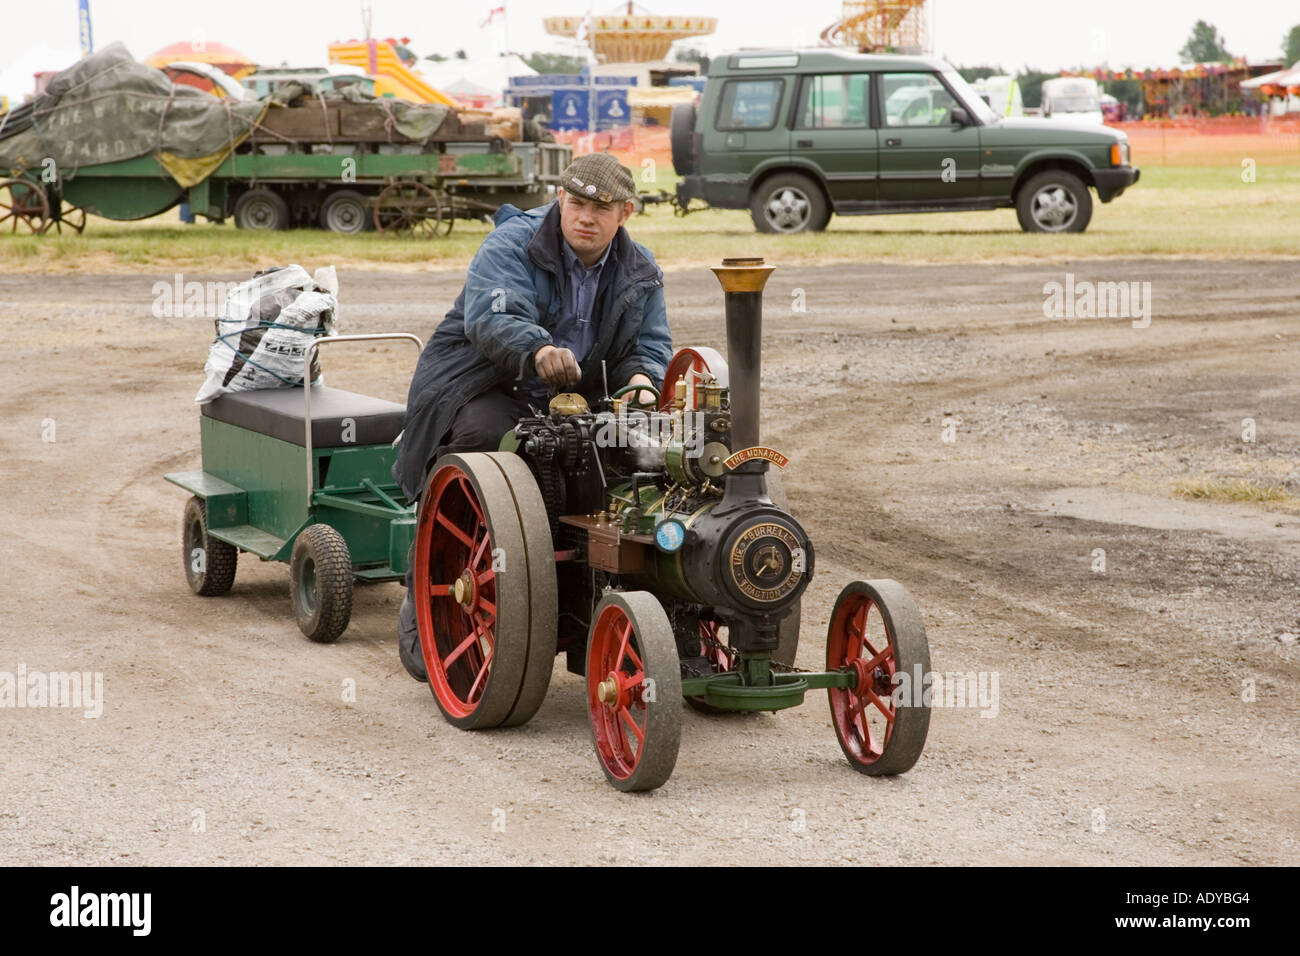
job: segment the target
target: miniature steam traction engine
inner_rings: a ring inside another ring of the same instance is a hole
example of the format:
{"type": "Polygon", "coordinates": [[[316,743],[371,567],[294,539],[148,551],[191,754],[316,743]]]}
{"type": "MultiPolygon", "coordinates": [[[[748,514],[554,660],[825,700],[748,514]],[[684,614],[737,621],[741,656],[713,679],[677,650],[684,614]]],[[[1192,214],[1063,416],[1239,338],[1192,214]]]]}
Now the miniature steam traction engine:
{"type": "Polygon", "coordinates": [[[772,268],[758,259],[728,259],[714,270],[725,291],[728,362],[711,349],[682,349],[672,358],[656,406],[644,410],[623,397],[645,386],[630,386],[592,405],[573,393],[553,397],[546,412],[521,420],[495,453],[447,455],[435,462],[421,499],[414,552],[417,618],[431,689],[447,721],[464,730],[523,724],[536,713],[547,689],[556,652],[565,652],[569,671],[585,676],[593,742],[605,776],[620,791],[654,790],[669,778],[678,754],[683,699],[701,711],[774,711],[800,704],[809,689],[826,688],[836,735],[852,767],[868,775],[902,774],[918,760],[928,731],[929,709],[899,689],[896,673],[918,681],[930,665],[927,638],[918,610],[904,588],[892,580],[856,581],[843,588],[830,618],[824,671],[810,672],[794,668],[801,598],[814,572],[814,547],[803,527],[785,508],[769,465],[785,466],[785,458],[759,441],[761,295],[772,268]]]}

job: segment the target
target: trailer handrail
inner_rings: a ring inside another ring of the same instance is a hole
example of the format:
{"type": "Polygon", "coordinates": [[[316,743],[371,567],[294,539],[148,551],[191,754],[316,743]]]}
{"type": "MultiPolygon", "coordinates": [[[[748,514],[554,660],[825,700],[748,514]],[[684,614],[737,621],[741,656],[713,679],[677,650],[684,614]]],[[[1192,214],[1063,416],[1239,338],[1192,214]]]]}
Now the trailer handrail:
{"type": "Polygon", "coordinates": [[[304,371],[305,443],[307,474],[307,499],[309,506],[314,492],[314,469],[311,408],[311,383],[309,379],[312,363],[320,346],[332,342],[349,342],[404,339],[412,342],[422,351],[424,346],[422,340],[412,333],[401,332],[397,333],[375,333],[329,336],[312,340],[304,354],[304,371]]]}

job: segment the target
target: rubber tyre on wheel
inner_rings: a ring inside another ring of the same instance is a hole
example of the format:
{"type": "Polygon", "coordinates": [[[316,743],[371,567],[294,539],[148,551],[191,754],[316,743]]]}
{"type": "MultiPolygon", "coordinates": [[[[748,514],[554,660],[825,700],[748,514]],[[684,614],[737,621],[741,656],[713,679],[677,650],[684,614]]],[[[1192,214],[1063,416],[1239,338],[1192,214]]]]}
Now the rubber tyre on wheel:
{"type": "Polygon", "coordinates": [[[694,104],[679,104],[673,107],[670,116],[670,139],[671,157],[675,172],[680,176],[694,175],[698,170],[698,158],[695,151],[695,131],[697,110],[694,104]]]}
{"type": "Polygon", "coordinates": [[[924,749],[930,718],[930,707],[922,701],[922,688],[915,683],[931,670],[928,640],[920,613],[907,591],[895,580],[854,581],[844,588],[834,606],[828,628],[826,666],[829,671],[851,666],[858,670],[858,682],[853,688],[828,688],[833,727],[844,754],[855,770],[871,776],[897,775],[911,769],[924,749]],[[900,701],[894,700],[894,674],[906,674],[906,684],[900,683],[900,701]],[[876,720],[877,731],[873,732],[871,720],[876,720]]]}
{"type": "Polygon", "coordinates": [[[1083,233],[1090,222],[1093,206],[1091,195],[1086,185],[1074,174],[1061,170],[1047,170],[1035,175],[1025,182],[1017,193],[1016,208],[1019,224],[1024,232],[1046,232],[1083,233]]]}
{"type": "Polygon", "coordinates": [[[367,205],[367,197],[357,191],[344,189],[332,192],[322,205],[320,213],[320,223],[323,228],[340,234],[356,234],[374,229],[373,215],[367,205]]]}
{"type": "Polygon", "coordinates": [[[554,664],[557,597],[553,546],[544,503],[526,464],[513,453],[468,453],[442,456],[435,464],[426,483],[417,524],[413,578],[418,629],[431,690],[443,715],[451,725],[468,730],[520,724],[530,718],[540,704],[554,664]]]}
{"type": "Polygon", "coordinates": [[[228,543],[211,537],[207,532],[206,501],[195,496],[190,498],[185,507],[182,528],[182,560],[188,584],[194,593],[201,596],[217,596],[227,593],[233,585],[237,567],[238,549],[228,543]]]}
{"type": "Polygon", "coordinates": [[[818,184],[807,176],[795,173],[782,173],[771,177],[760,183],[751,196],[750,211],[755,228],[760,232],[794,234],[806,231],[823,231],[829,222],[831,212],[824,194],[818,184]]]}
{"type": "Polygon", "coordinates": [[[532,718],[540,707],[547,692],[557,652],[558,592],[554,544],[548,514],[539,484],[524,459],[513,453],[490,453],[489,457],[500,467],[514,497],[523,534],[529,601],[529,643],[523,678],[515,705],[500,726],[510,727],[522,725],[532,718]]]}
{"type": "Polygon", "coordinates": [[[627,792],[654,790],[666,782],[674,769],[679,749],[682,716],[680,662],[671,626],[661,604],[651,593],[610,591],[603,597],[594,614],[588,640],[586,675],[588,706],[594,746],[606,779],[614,788],[627,792]]]}
{"type": "Polygon", "coordinates": [[[238,228],[256,231],[273,231],[287,228],[289,221],[289,212],[288,205],[282,197],[268,189],[259,187],[249,190],[241,195],[234,205],[233,216],[238,228]]]}
{"type": "Polygon", "coordinates": [[[299,627],[308,638],[317,643],[332,643],[340,637],[348,626],[352,605],[354,576],[347,542],[337,530],[327,524],[314,524],[303,530],[295,541],[290,562],[290,595],[299,627]]]}

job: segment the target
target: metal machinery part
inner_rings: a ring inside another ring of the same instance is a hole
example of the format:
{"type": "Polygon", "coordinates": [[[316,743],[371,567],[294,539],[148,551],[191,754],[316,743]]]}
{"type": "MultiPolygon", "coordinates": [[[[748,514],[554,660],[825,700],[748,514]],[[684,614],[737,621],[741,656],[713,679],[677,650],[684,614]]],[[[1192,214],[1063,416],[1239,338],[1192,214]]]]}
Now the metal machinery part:
{"type": "Polygon", "coordinates": [[[473,668],[459,676],[464,694],[430,682],[448,719],[462,728],[499,726],[514,703],[518,723],[541,701],[534,695],[520,711],[513,689],[546,665],[530,661],[541,640],[586,679],[594,746],[607,780],[619,790],[650,790],[666,781],[676,760],[683,698],[703,712],[777,710],[801,704],[810,688],[828,690],[836,735],[852,767],[868,774],[899,774],[912,766],[924,745],[929,710],[918,706],[903,714],[892,696],[896,674],[930,666],[920,613],[896,581],[858,581],[845,588],[833,614],[824,671],[794,669],[799,606],[815,570],[814,547],[807,533],[769,488],[769,466],[786,458],[760,441],[762,290],[773,269],[760,259],[727,259],[713,270],[724,290],[728,360],[709,348],[681,349],[673,358],[652,407],[633,403],[643,388],[629,386],[596,399],[565,392],[517,423],[492,456],[446,456],[430,472],[417,542],[417,588],[427,567],[441,568],[416,598],[433,609],[419,620],[430,674],[441,675],[439,663],[473,654],[473,668]],[[469,618],[454,611],[456,574],[476,583],[503,582],[469,618]],[[493,493],[488,458],[503,470],[511,461],[524,466],[493,493]],[[547,564],[537,538],[553,558],[554,590],[535,573],[547,564]],[[504,554],[500,572],[488,572],[484,556],[500,545],[504,554]],[[512,608],[530,594],[531,616],[512,608]],[[449,487],[465,498],[444,509],[449,487]],[[555,629],[538,636],[540,618],[555,622],[555,629]]]}

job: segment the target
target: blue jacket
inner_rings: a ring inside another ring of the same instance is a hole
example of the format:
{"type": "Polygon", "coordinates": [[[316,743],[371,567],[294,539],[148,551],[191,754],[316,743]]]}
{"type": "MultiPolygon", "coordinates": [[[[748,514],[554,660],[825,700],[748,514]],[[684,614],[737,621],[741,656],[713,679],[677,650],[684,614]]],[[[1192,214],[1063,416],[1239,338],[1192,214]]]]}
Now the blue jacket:
{"type": "MultiPolygon", "coordinates": [[[[535,377],[532,355],[547,343],[563,313],[567,280],[562,254],[558,204],[553,202],[526,212],[507,204],[494,215],[496,227],[484,241],[470,264],[464,288],[425,346],[414,373],[408,395],[404,431],[393,473],[404,493],[413,500],[421,491],[427,466],[447,432],[457,411],[470,399],[494,387],[535,377]]],[[[615,267],[608,280],[603,276],[596,302],[596,339],[583,363],[580,390],[592,397],[601,390],[601,361],[605,360],[611,391],[640,371],[656,383],[662,382],[672,351],[663,290],[663,275],[649,250],[634,242],[621,227],[612,241],[615,267]]]]}

